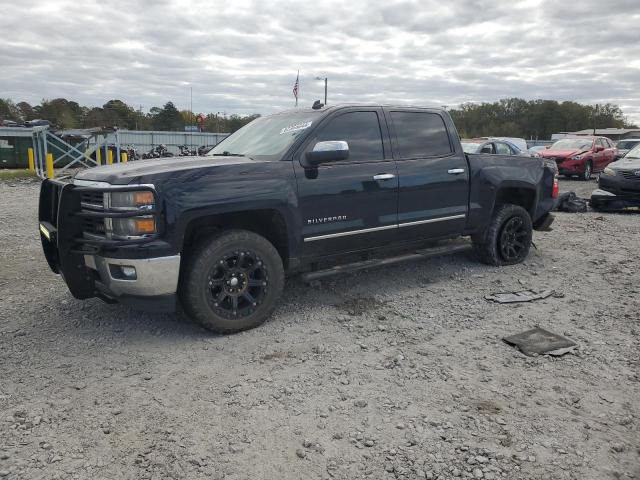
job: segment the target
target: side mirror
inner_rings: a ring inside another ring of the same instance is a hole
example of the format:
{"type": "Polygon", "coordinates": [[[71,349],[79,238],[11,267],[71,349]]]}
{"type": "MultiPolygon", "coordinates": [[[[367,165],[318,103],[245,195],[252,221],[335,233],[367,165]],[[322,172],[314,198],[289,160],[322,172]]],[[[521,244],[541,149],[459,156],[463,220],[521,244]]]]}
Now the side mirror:
{"type": "Polygon", "coordinates": [[[605,148],[604,147],[599,145],[600,146],[596,146],[595,151],[598,152],[604,151],[605,148]]]}
{"type": "Polygon", "coordinates": [[[543,148],[548,149],[552,148],[551,147],[551,145],[547,145],[543,148]]]}
{"type": "Polygon", "coordinates": [[[323,163],[327,162],[347,159],[349,155],[349,149],[347,141],[323,141],[315,144],[312,150],[306,153],[306,161],[310,166],[314,166],[323,163]]]}

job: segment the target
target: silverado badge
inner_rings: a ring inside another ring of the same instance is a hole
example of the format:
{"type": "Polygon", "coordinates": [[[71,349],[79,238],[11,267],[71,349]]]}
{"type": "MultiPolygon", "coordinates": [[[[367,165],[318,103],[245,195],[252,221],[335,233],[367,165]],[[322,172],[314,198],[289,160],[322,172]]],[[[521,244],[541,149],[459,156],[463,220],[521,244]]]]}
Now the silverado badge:
{"type": "Polygon", "coordinates": [[[328,223],[347,220],[347,216],[345,215],[340,215],[338,216],[324,217],[308,219],[306,224],[310,225],[328,223]]]}

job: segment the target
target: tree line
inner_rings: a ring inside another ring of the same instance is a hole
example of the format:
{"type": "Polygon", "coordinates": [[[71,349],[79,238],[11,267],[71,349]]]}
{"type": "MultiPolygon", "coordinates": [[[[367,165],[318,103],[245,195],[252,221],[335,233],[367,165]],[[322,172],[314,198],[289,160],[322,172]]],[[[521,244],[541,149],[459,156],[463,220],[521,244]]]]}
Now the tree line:
{"type": "Polygon", "coordinates": [[[611,104],[586,105],[570,101],[559,102],[552,100],[535,100],[529,101],[518,98],[508,98],[492,103],[464,103],[458,108],[449,111],[461,137],[504,136],[531,139],[549,139],[553,133],[578,131],[583,129],[612,127],[619,128],[638,128],[628,122],[619,106],[611,104]]]}
{"type": "Polygon", "coordinates": [[[101,107],[91,107],[81,106],[76,102],[61,98],[49,100],[43,100],[40,104],[33,106],[26,102],[14,103],[11,99],[0,99],[0,121],[7,120],[22,122],[36,119],[47,120],[57,128],[64,129],[103,127],[107,128],[116,127],[123,129],[140,130],[184,131],[184,127],[188,125],[202,125],[202,131],[232,133],[259,116],[258,114],[245,116],[208,113],[201,124],[196,121],[196,114],[188,110],[179,111],[172,102],[168,102],[162,107],[153,107],[146,114],[140,109],[136,109],[120,100],[110,100],[101,107]]]}
{"type": "MultiPolygon", "coordinates": [[[[526,100],[518,98],[508,98],[492,103],[467,103],[449,111],[462,137],[497,136],[507,136],[531,139],[549,139],[552,133],[574,131],[597,127],[638,128],[628,122],[619,106],[611,104],[597,105],[588,105],[570,101],[558,102],[554,100],[526,100]]],[[[185,126],[196,124],[194,112],[186,110],[179,111],[172,102],[168,102],[162,107],[153,107],[146,114],[119,100],[110,100],[101,107],[87,107],[63,98],[44,100],[38,105],[33,106],[26,102],[15,103],[9,99],[0,99],[0,120],[10,120],[21,122],[36,119],[44,119],[61,129],[101,127],[116,127],[124,129],[147,130],[183,131],[185,126]]],[[[258,114],[246,116],[232,115],[231,116],[209,113],[205,117],[202,127],[205,132],[233,132],[259,116],[258,114]]]]}

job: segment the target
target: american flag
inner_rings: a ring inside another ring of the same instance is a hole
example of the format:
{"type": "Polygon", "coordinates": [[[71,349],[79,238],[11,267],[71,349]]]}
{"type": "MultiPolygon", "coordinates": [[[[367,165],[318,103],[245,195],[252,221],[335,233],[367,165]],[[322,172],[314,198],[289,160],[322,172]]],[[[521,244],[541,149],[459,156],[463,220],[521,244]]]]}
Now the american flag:
{"type": "Polygon", "coordinates": [[[298,102],[299,83],[299,70],[298,72],[295,83],[293,89],[293,94],[296,100],[296,107],[298,102]]]}

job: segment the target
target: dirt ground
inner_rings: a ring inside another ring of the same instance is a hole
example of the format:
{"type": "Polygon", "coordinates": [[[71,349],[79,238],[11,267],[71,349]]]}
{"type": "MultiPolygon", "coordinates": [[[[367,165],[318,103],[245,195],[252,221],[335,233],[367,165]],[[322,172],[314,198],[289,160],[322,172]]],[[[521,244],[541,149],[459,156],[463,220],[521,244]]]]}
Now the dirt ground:
{"type": "MultiPolygon", "coordinates": [[[[282,303],[271,320],[260,328],[232,336],[214,336],[180,316],[143,314],[121,306],[73,299],[62,280],[50,272],[41,252],[37,228],[38,183],[24,180],[0,183],[0,479],[324,479],[595,479],[640,478],[640,214],[558,214],[553,232],[533,234],[536,247],[524,264],[500,269],[482,265],[469,253],[339,277],[314,287],[289,278],[282,303]],[[538,325],[573,339],[579,346],[574,355],[526,357],[500,339],[538,325]],[[486,294],[523,289],[554,289],[554,296],[531,303],[500,305],[484,300],[486,294]]],[[[562,188],[587,197],[596,183],[562,180],[562,188]]]]}

